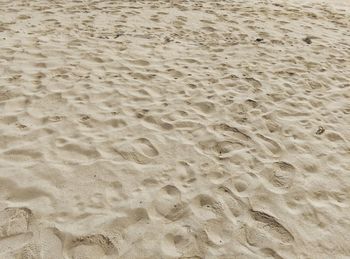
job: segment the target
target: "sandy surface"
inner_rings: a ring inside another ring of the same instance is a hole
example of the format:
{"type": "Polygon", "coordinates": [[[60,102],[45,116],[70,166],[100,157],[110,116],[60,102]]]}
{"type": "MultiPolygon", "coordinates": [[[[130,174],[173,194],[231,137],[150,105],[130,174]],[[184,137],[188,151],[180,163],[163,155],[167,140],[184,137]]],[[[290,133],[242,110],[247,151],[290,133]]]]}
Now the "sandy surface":
{"type": "Polygon", "coordinates": [[[345,2],[297,1],[82,1],[0,0],[0,9],[0,258],[86,259],[139,258],[350,258],[350,243],[350,12],[345,2]]]}

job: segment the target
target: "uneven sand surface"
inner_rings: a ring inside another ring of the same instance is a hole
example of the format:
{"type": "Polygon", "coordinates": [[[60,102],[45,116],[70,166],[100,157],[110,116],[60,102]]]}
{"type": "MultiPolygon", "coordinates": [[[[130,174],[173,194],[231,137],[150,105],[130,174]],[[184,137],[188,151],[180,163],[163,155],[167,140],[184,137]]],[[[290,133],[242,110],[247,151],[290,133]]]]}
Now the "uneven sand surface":
{"type": "Polygon", "coordinates": [[[350,258],[350,13],[347,4],[316,1],[181,1],[0,0],[0,7],[0,244],[0,258],[46,259],[181,258],[350,258]]]}

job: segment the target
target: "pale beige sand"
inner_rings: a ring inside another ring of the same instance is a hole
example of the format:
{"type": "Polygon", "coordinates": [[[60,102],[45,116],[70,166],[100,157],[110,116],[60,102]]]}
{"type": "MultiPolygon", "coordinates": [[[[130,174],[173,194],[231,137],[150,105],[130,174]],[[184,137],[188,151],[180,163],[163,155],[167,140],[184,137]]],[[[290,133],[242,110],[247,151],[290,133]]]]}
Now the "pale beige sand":
{"type": "Polygon", "coordinates": [[[297,1],[120,1],[0,0],[0,196],[0,258],[97,258],[350,258],[350,12],[345,2],[297,1]]]}

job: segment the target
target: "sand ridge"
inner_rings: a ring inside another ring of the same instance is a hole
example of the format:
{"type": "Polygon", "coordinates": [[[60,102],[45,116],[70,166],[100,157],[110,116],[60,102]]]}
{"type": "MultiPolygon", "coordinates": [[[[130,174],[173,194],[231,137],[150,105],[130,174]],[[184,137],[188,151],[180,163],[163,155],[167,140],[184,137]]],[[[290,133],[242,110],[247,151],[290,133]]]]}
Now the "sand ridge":
{"type": "Polygon", "coordinates": [[[0,4],[0,113],[0,258],[222,258],[348,258],[350,254],[349,242],[350,156],[350,83],[350,14],[345,5],[316,1],[99,1],[86,0],[18,1],[3,0],[0,4]]]}

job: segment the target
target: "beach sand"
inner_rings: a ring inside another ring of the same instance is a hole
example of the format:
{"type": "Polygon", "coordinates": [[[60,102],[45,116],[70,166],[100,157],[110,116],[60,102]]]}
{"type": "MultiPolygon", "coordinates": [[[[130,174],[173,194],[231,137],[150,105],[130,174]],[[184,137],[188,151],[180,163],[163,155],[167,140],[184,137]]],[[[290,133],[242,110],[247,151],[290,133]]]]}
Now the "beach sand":
{"type": "Polygon", "coordinates": [[[350,258],[350,9],[346,1],[119,1],[1,0],[0,5],[0,236],[0,258],[46,259],[177,258],[350,258]]]}

